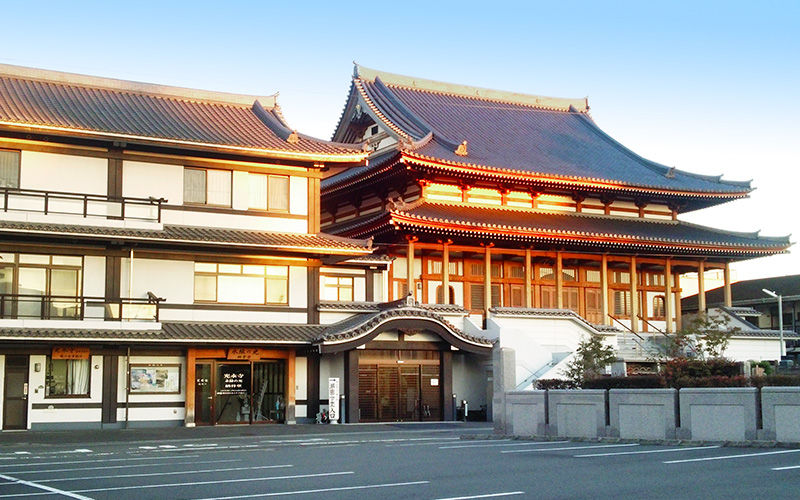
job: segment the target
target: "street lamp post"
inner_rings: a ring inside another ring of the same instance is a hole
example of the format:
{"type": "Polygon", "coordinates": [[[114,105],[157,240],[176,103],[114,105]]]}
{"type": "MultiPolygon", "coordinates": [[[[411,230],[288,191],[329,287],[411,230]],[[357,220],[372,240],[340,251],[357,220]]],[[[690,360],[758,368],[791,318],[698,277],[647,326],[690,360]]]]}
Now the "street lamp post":
{"type": "Polygon", "coordinates": [[[779,328],[780,339],[781,347],[781,360],[785,355],[785,344],[783,334],[783,321],[782,300],[782,296],[773,291],[762,289],[764,293],[774,298],[777,298],[778,302],[779,328]]]}

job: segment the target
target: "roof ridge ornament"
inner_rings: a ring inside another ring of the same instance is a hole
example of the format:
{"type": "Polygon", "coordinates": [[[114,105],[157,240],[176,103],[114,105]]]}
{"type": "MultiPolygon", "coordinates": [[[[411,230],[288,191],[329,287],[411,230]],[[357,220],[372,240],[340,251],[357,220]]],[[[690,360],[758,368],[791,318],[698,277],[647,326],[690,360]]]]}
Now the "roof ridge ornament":
{"type": "Polygon", "coordinates": [[[289,136],[287,137],[286,141],[291,144],[296,144],[300,142],[300,139],[298,134],[296,130],[293,130],[289,136]]]}
{"type": "Polygon", "coordinates": [[[676,170],[678,170],[674,166],[670,168],[669,169],[665,174],[665,177],[670,179],[675,178],[676,170]]]}
{"type": "Polygon", "coordinates": [[[465,139],[454,151],[456,155],[461,156],[466,156],[468,155],[467,142],[465,139]]]}

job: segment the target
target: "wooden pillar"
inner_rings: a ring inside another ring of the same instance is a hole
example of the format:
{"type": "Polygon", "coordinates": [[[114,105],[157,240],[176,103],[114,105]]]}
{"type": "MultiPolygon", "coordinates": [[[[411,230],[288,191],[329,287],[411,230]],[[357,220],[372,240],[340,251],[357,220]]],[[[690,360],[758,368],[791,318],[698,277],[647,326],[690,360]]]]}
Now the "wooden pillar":
{"type": "Polygon", "coordinates": [[[196,376],[196,348],[192,347],[187,348],[186,363],[186,371],[187,371],[185,385],[185,427],[194,427],[196,422],[195,417],[195,400],[196,396],[195,392],[196,376]]]}
{"type": "Polygon", "coordinates": [[[609,304],[608,270],[608,259],[607,254],[603,254],[601,258],[601,310],[603,317],[602,325],[603,324],[607,325],[611,323],[609,304]]]}
{"type": "Polygon", "coordinates": [[[706,298],[705,293],[704,274],[705,270],[704,261],[700,260],[698,268],[698,312],[702,313],[706,313],[706,298]]]}
{"type": "Polygon", "coordinates": [[[415,300],[417,299],[416,295],[414,279],[414,271],[415,247],[414,243],[419,239],[416,237],[407,237],[408,244],[407,255],[407,288],[408,292],[415,300]]]}
{"type": "Polygon", "coordinates": [[[288,352],[287,367],[287,379],[286,396],[285,423],[290,424],[296,424],[296,418],[295,414],[296,406],[296,350],[292,350],[288,352]]]}
{"type": "Polygon", "coordinates": [[[677,274],[675,274],[675,285],[678,290],[675,295],[676,311],[675,309],[676,325],[676,331],[682,331],[682,312],[681,303],[680,280],[680,276],[677,274]]]}
{"type": "Polygon", "coordinates": [[[529,247],[525,252],[525,265],[524,263],[525,286],[524,290],[525,296],[525,308],[532,308],[532,277],[531,254],[531,250],[529,247]]]}
{"type": "Polygon", "coordinates": [[[562,255],[560,251],[556,253],[556,267],[555,271],[556,287],[556,309],[564,309],[563,298],[563,268],[562,255]]]}
{"type": "Polygon", "coordinates": [[[320,324],[320,319],[319,305],[320,299],[320,267],[307,267],[307,324],[320,324]]]}
{"type": "Polygon", "coordinates": [[[631,255],[630,266],[630,283],[631,305],[630,317],[631,325],[631,330],[636,333],[639,333],[638,310],[639,310],[638,303],[637,271],[636,264],[636,257],[631,255]]]}
{"type": "Polygon", "coordinates": [[[484,282],[484,321],[488,319],[489,315],[489,310],[491,306],[491,252],[492,242],[485,245],[484,273],[485,271],[484,282]]]}
{"type": "Polygon", "coordinates": [[[444,304],[450,304],[449,279],[449,246],[452,242],[450,239],[442,241],[443,247],[442,270],[442,295],[444,304]]]}
{"type": "Polygon", "coordinates": [[[307,357],[307,418],[313,419],[320,410],[320,354],[317,352],[310,352],[307,357]]]}
{"type": "Polygon", "coordinates": [[[344,353],[345,369],[345,378],[344,382],[345,390],[345,406],[346,404],[345,418],[347,423],[356,423],[360,421],[359,410],[359,350],[353,349],[344,353]]]}
{"type": "Polygon", "coordinates": [[[674,332],[672,315],[673,305],[672,281],[672,276],[671,259],[667,258],[665,262],[664,274],[665,284],[665,313],[666,333],[670,333],[674,332]]]}
{"type": "Polygon", "coordinates": [[[724,265],[724,303],[725,307],[732,307],[731,279],[730,270],[730,265],[727,261],[724,265]]]}

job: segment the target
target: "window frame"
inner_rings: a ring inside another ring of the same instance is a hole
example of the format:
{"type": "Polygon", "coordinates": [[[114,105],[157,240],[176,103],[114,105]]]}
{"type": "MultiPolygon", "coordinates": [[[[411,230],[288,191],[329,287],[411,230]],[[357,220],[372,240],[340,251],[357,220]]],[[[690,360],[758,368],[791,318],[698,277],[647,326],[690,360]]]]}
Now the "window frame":
{"type": "Polygon", "coordinates": [[[53,359],[51,354],[47,354],[45,368],[44,399],[62,399],[66,398],[75,399],[84,399],[91,398],[91,379],[92,373],[91,366],[91,357],[83,359],[53,359]],[[77,362],[85,362],[87,374],[86,389],[86,394],[53,394],[51,391],[51,385],[54,377],[51,373],[53,362],[65,362],[67,374],[65,378],[69,379],[69,370],[71,366],[77,362]]]}
{"type": "Polygon", "coordinates": [[[0,148],[0,154],[5,153],[10,153],[16,155],[16,185],[10,185],[4,186],[5,180],[0,176],[0,188],[19,189],[21,184],[21,150],[17,150],[5,149],[0,148]]]}
{"type": "Polygon", "coordinates": [[[322,281],[321,294],[321,300],[329,301],[348,302],[355,302],[355,276],[346,276],[331,274],[321,274],[322,281]],[[327,290],[335,290],[336,298],[328,298],[326,294],[327,290]],[[350,299],[342,298],[342,290],[349,290],[350,294],[350,299]],[[335,284],[326,282],[329,280],[336,280],[335,284]],[[349,280],[349,285],[341,282],[345,281],[349,280]]]}
{"type": "Polygon", "coordinates": [[[290,294],[290,278],[291,266],[287,265],[259,264],[235,263],[201,262],[196,260],[194,272],[193,301],[199,304],[227,304],[257,306],[288,306],[290,294]],[[259,278],[263,280],[263,302],[236,302],[221,300],[219,295],[220,287],[219,277],[232,277],[259,278]],[[214,299],[197,299],[198,291],[197,285],[199,278],[214,278],[214,299]],[[270,292],[270,283],[280,282],[285,293],[285,300],[278,302],[269,302],[270,292]],[[239,267],[239,272],[220,271],[220,266],[239,267]],[[246,272],[246,267],[262,267],[264,273],[246,272]],[[285,269],[285,275],[277,274],[269,274],[271,269],[285,269]],[[216,271],[204,270],[198,270],[198,266],[215,266],[216,271]]]}
{"type": "Polygon", "coordinates": [[[250,179],[248,179],[248,210],[259,211],[283,213],[289,213],[291,208],[291,176],[287,175],[273,174],[268,174],[253,172],[249,172],[247,177],[254,176],[262,176],[266,177],[265,194],[265,207],[256,206],[252,206],[252,199],[253,187],[250,183],[250,179]],[[285,180],[286,185],[285,202],[285,208],[275,207],[270,203],[270,189],[272,185],[273,179],[280,179],[285,180]]]}
{"type": "Polygon", "coordinates": [[[202,206],[226,208],[231,208],[233,205],[233,171],[225,169],[215,169],[190,166],[184,166],[183,193],[183,204],[191,206],[202,206]],[[228,199],[225,204],[209,203],[209,192],[208,173],[212,171],[217,172],[222,172],[227,174],[229,178],[228,194],[228,199]],[[204,173],[203,202],[195,201],[187,201],[187,190],[186,171],[200,171],[204,173]]]}

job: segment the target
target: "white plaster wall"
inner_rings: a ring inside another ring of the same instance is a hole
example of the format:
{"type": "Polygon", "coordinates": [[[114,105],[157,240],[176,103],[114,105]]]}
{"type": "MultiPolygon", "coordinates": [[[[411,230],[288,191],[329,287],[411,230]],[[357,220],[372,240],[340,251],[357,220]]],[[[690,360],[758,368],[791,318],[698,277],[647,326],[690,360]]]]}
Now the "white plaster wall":
{"type": "MultiPolygon", "coordinates": [[[[458,405],[460,405],[462,400],[467,399],[470,411],[475,411],[480,410],[480,405],[488,405],[487,392],[488,381],[487,380],[487,374],[481,361],[475,356],[468,355],[463,353],[453,353],[453,392],[457,395],[458,405]]],[[[452,394],[444,394],[444,405],[452,405],[452,394]]]]}
{"type": "Polygon", "coordinates": [[[289,269],[289,307],[306,308],[308,303],[308,271],[306,267],[291,266],[289,269]]]}
{"type": "Polygon", "coordinates": [[[268,310],[260,311],[203,310],[181,309],[162,309],[159,317],[161,321],[189,321],[212,322],[227,322],[234,323],[238,322],[253,323],[306,323],[307,312],[297,312],[271,311],[268,310]]]}
{"type": "Polygon", "coordinates": [[[83,292],[84,296],[101,297],[105,296],[105,257],[97,256],[84,256],[83,279],[83,292]]]}
{"type": "Polygon", "coordinates": [[[107,191],[107,175],[108,159],[28,151],[22,151],[21,158],[20,187],[26,189],[66,192],[75,193],[105,195],[107,191]]]}
{"type": "Polygon", "coordinates": [[[289,210],[291,214],[302,215],[308,215],[308,206],[309,202],[308,195],[308,179],[304,177],[291,176],[290,181],[289,210]]]}
{"type": "Polygon", "coordinates": [[[746,361],[750,360],[761,361],[772,361],[780,359],[780,340],[777,338],[772,339],[758,338],[731,338],[728,348],[724,351],[724,356],[735,361],[746,361]]]}
{"type": "Polygon", "coordinates": [[[229,214],[187,211],[166,210],[162,211],[162,220],[164,224],[212,227],[227,229],[244,229],[307,234],[308,225],[306,220],[267,216],[243,214],[229,214]]]}
{"type": "MultiPolygon", "coordinates": [[[[296,384],[295,389],[295,396],[296,400],[308,400],[307,360],[308,361],[306,357],[295,357],[295,380],[296,384]]],[[[295,411],[295,417],[307,417],[307,405],[296,404],[295,411]]]]}
{"type": "MultiPolygon", "coordinates": [[[[180,394],[130,394],[129,399],[130,403],[145,402],[149,403],[158,402],[170,403],[179,402],[185,402],[185,389],[188,382],[186,378],[186,359],[182,356],[130,356],[130,365],[145,364],[180,364],[180,394]]],[[[171,407],[160,408],[129,408],[128,413],[128,421],[157,421],[178,420],[183,421],[185,417],[185,408],[171,407]]],[[[119,422],[125,422],[125,404],[128,385],[127,360],[126,356],[120,356],[118,370],[118,406],[117,417],[119,422]]]]}
{"type": "Polygon", "coordinates": [[[123,196],[130,197],[147,198],[151,196],[157,198],[166,198],[170,205],[183,205],[183,166],[131,161],[123,161],[123,196]]]}
{"type": "Polygon", "coordinates": [[[57,398],[51,397],[45,398],[46,355],[32,355],[30,359],[29,384],[29,395],[28,399],[29,409],[28,428],[35,424],[46,423],[102,422],[102,408],[69,409],[59,408],[36,410],[31,409],[32,404],[87,403],[102,404],[103,364],[103,355],[91,355],[90,360],[90,389],[88,398],[57,398]],[[35,372],[35,363],[41,363],[41,372],[35,372]]]}
{"type": "Polygon", "coordinates": [[[249,188],[248,173],[241,171],[232,171],[232,208],[238,210],[247,210],[249,207],[249,188]]]}
{"type": "MultiPolygon", "coordinates": [[[[158,296],[167,299],[168,304],[193,304],[194,276],[194,263],[190,261],[185,261],[139,258],[134,250],[133,261],[133,280],[131,289],[133,298],[147,298],[147,292],[151,291],[158,296]]],[[[127,296],[130,281],[130,261],[127,257],[122,259],[121,281],[122,295],[127,296]]]]}

